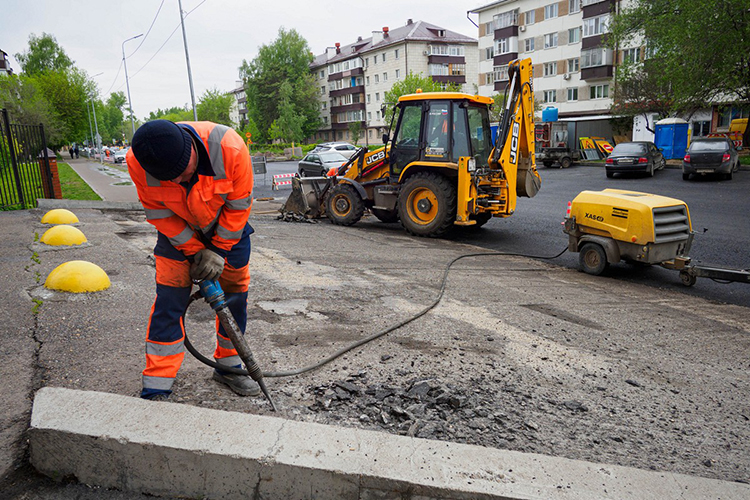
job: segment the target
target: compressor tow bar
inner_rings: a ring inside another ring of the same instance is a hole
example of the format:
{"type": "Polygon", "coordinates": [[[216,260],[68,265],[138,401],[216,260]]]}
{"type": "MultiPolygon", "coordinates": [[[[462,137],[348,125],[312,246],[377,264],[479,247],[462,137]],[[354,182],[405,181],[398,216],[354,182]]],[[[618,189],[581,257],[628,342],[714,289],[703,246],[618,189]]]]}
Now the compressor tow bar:
{"type": "MultiPolygon", "coordinates": [[[[245,365],[248,374],[259,386],[271,406],[273,411],[277,410],[263,379],[263,372],[255,360],[251,351],[225,300],[225,295],[218,282],[214,281],[203,280],[198,282],[199,290],[190,299],[203,297],[215,312],[242,361],[245,365]]],[[[223,365],[220,369],[232,372],[237,370],[223,365]]]]}

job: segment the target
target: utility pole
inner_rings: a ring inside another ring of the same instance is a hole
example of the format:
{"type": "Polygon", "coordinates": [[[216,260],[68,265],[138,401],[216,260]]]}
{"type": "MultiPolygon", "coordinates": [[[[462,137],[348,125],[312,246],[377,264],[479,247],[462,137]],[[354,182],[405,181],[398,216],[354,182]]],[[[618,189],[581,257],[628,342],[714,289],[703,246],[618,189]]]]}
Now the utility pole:
{"type": "MultiPolygon", "coordinates": [[[[87,114],[90,127],[91,139],[91,140],[88,145],[89,149],[89,160],[90,158],[90,151],[92,148],[92,144],[94,141],[94,136],[92,127],[91,122],[91,117],[89,109],[89,104],[90,100],[88,101],[87,102],[87,114]]],[[[92,76],[92,79],[102,75],[104,73],[102,72],[101,72],[96,75],[92,76]]],[[[93,108],[93,104],[92,102],[92,106],[93,108]]]]}
{"type": "Polygon", "coordinates": [[[134,120],[133,115],[132,101],[130,93],[128,76],[127,69],[126,59],[124,50],[124,46],[127,41],[134,40],[144,35],[140,34],[126,40],[122,44],[122,54],[124,67],[125,71],[126,81],[126,85],[128,96],[128,104],[130,113],[130,117],[132,129],[133,134],[135,134],[134,120]]]}
{"type": "Polygon", "coordinates": [[[182,29],[184,45],[186,57],[187,66],[189,82],[192,104],[193,112],[195,121],[198,121],[196,105],[195,100],[193,83],[187,42],[186,33],[184,22],[183,9],[182,11],[181,0],[178,0],[178,6],[179,6],[182,29]]]}
{"type": "Polygon", "coordinates": [[[100,158],[100,164],[104,165],[103,164],[103,154],[101,142],[101,137],[98,130],[98,126],[93,99],[91,102],[94,118],[94,122],[96,129],[96,136],[97,148],[99,152],[100,158]]]}

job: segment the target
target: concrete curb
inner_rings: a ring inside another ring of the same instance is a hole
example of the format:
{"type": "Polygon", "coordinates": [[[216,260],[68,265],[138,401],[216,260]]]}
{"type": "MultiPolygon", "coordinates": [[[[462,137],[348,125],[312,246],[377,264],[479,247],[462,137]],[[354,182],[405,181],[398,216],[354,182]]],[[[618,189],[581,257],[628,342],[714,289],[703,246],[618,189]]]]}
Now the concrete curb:
{"type": "Polygon", "coordinates": [[[73,209],[77,208],[86,209],[103,209],[126,210],[143,210],[142,205],[138,202],[127,202],[91,200],[48,199],[37,199],[37,207],[41,209],[53,209],[58,208],[73,209]]]}
{"type": "Polygon", "coordinates": [[[740,499],[750,498],[750,486],[676,474],[653,472],[539,455],[392,435],[384,433],[214,410],[172,403],[157,403],[113,394],[44,387],[36,393],[29,432],[32,464],[41,472],[57,479],[72,475],[86,484],[157,495],[226,499],[254,498],[263,499],[440,499],[672,499],[707,498],[740,499]]]}

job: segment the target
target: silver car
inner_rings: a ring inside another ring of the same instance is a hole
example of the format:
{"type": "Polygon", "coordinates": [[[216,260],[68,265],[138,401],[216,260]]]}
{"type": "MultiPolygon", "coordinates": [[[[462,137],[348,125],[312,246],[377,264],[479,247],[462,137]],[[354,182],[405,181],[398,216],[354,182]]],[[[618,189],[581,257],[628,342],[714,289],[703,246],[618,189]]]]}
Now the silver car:
{"type": "Polygon", "coordinates": [[[330,152],[332,151],[337,152],[344,156],[348,159],[356,153],[359,148],[345,142],[330,142],[328,143],[322,143],[315,147],[312,152],[317,153],[330,152]]]}

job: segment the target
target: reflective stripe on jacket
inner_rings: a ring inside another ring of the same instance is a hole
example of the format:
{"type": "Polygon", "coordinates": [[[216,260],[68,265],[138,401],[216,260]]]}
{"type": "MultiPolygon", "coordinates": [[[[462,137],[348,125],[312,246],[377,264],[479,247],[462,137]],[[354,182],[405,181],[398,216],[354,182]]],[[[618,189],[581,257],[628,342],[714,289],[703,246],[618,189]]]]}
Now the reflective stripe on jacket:
{"type": "Polygon", "coordinates": [[[179,122],[180,126],[198,135],[208,153],[214,176],[197,174],[198,180],[188,191],[180,185],[169,181],[160,181],[146,172],[136,159],[131,148],[126,157],[129,173],[137,189],[139,199],[145,210],[147,220],[169,239],[173,246],[187,256],[191,256],[206,247],[199,235],[210,236],[213,249],[224,255],[239,241],[248,219],[252,202],[253,175],[250,157],[244,142],[236,132],[228,127],[210,122],[179,122]]]}

